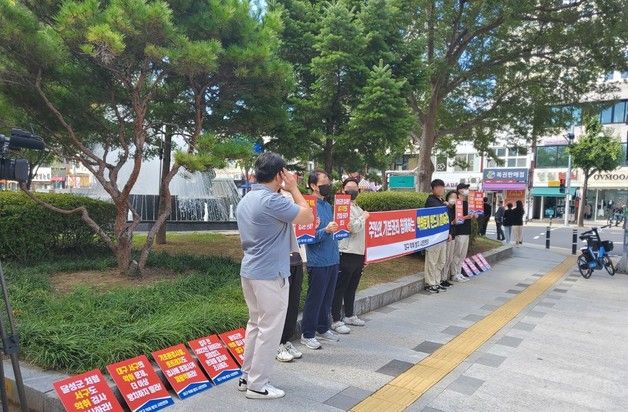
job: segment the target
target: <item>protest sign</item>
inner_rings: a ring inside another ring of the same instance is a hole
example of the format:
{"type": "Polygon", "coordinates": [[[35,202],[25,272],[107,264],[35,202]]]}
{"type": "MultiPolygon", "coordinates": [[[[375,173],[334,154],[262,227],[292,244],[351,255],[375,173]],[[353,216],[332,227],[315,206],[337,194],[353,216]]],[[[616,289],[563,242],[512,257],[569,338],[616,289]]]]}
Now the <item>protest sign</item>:
{"type": "Polygon", "coordinates": [[[244,343],[245,333],[246,333],[244,328],[240,328],[232,331],[225,332],[219,335],[220,338],[225,344],[230,353],[232,354],[240,366],[244,363],[244,343]]]}
{"type": "Polygon", "coordinates": [[[335,194],[334,211],[334,220],[338,226],[338,228],[334,234],[334,239],[338,240],[343,239],[349,237],[350,233],[348,227],[350,219],[351,196],[343,194],[335,194]]]}
{"type": "Polygon", "coordinates": [[[467,265],[471,271],[473,275],[478,275],[482,272],[480,270],[471,258],[467,258],[464,260],[467,265]]]}
{"type": "Polygon", "coordinates": [[[215,384],[219,384],[239,376],[242,374],[238,365],[232,357],[217,335],[209,336],[190,341],[189,346],[198,358],[204,370],[215,384]]]}
{"type": "Polygon", "coordinates": [[[312,209],[314,216],[314,222],[310,224],[304,225],[299,224],[295,225],[295,234],[297,238],[297,242],[300,244],[306,244],[311,243],[314,241],[316,234],[316,223],[317,219],[316,208],[316,204],[317,198],[313,195],[303,195],[306,201],[312,209]]]}
{"type": "Polygon", "coordinates": [[[459,199],[457,201],[456,199],[455,210],[455,214],[456,224],[460,224],[464,223],[464,215],[463,200],[459,199]]]}
{"type": "Polygon", "coordinates": [[[116,398],[102,373],[97,369],[78,375],[72,376],[53,383],[53,387],[58,395],[60,400],[67,412],[123,412],[124,410],[116,398]]]}
{"type": "Polygon", "coordinates": [[[483,216],[484,212],[483,192],[475,191],[477,192],[470,192],[468,199],[468,209],[470,215],[483,216]]]}
{"type": "Polygon", "coordinates": [[[447,240],[449,233],[449,224],[446,206],[429,208],[413,209],[370,213],[365,232],[366,256],[366,261],[370,263],[381,261],[413,253],[427,248],[447,240]]]}
{"type": "Polygon", "coordinates": [[[173,389],[178,396],[182,399],[186,398],[211,388],[211,383],[205,376],[194,360],[192,356],[183,343],[151,353],[155,360],[173,389]]]}
{"type": "Polygon", "coordinates": [[[151,412],[159,410],[174,404],[174,401],[167,391],[164,385],[152,367],[151,363],[145,355],[142,355],[137,357],[108,365],[107,369],[125,401],[132,412],[151,412]]]}

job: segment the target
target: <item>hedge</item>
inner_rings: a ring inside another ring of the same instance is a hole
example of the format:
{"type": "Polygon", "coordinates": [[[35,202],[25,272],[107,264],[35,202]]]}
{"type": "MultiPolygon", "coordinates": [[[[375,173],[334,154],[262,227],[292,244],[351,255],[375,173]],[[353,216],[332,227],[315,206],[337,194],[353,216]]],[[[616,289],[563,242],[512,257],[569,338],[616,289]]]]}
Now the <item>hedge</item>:
{"type": "Polygon", "coordinates": [[[429,195],[428,193],[416,192],[400,192],[386,191],[384,192],[364,192],[360,194],[356,200],[357,204],[363,209],[370,212],[395,210],[412,209],[424,207],[426,200],[429,195]]]}
{"type": "MultiPolygon", "coordinates": [[[[93,232],[82,220],[78,214],[66,215],[51,211],[35,203],[22,192],[0,192],[0,258],[23,261],[37,261],[68,250],[80,254],[96,246],[101,246],[102,242],[95,236],[93,232]]],[[[48,194],[38,193],[37,196],[44,201],[59,208],[68,209],[84,206],[88,209],[90,216],[107,232],[111,232],[116,212],[114,205],[106,202],[72,194],[48,194]]]]}

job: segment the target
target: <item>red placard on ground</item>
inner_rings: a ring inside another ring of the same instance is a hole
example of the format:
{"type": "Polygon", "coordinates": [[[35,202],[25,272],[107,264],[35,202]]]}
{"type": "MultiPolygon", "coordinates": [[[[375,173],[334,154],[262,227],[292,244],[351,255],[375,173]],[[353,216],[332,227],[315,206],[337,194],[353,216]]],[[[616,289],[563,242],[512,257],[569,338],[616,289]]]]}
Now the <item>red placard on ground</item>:
{"type": "Polygon", "coordinates": [[[225,332],[219,335],[220,339],[224,342],[230,352],[236,360],[241,367],[244,361],[244,352],[245,334],[246,332],[244,328],[240,328],[232,331],[225,332]]]}
{"type": "Polygon", "coordinates": [[[72,376],[54,383],[53,386],[67,412],[123,412],[124,410],[117,400],[100,370],[96,369],[79,375],[72,376]]]}
{"type": "Polygon", "coordinates": [[[242,373],[238,365],[231,356],[217,335],[206,336],[189,342],[189,346],[199,359],[204,370],[216,385],[237,377],[241,375],[242,373]]]}
{"type": "Polygon", "coordinates": [[[297,238],[297,242],[300,244],[306,244],[311,243],[314,241],[316,234],[316,223],[317,219],[316,206],[317,198],[313,195],[304,195],[304,198],[308,203],[312,209],[314,216],[314,221],[312,224],[304,225],[295,224],[295,234],[297,238]]]}
{"type": "Polygon", "coordinates": [[[483,192],[475,191],[470,193],[468,197],[468,205],[469,213],[478,216],[483,216],[484,212],[484,204],[483,199],[484,195],[483,192]]]}
{"type": "Polygon", "coordinates": [[[182,400],[186,398],[211,388],[211,383],[205,376],[194,360],[192,356],[183,344],[179,344],[174,346],[151,353],[173,389],[182,400]]]}
{"type": "Polygon", "coordinates": [[[484,264],[479,258],[477,255],[477,254],[472,256],[472,259],[474,262],[482,272],[488,271],[488,269],[484,264]]]}
{"type": "Polygon", "coordinates": [[[337,231],[334,234],[334,239],[338,240],[346,238],[350,236],[348,226],[350,219],[351,196],[344,194],[335,194],[334,209],[334,221],[337,223],[338,227],[337,231]]]}
{"type": "Polygon", "coordinates": [[[478,253],[477,255],[479,258],[484,264],[488,269],[488,270],[492,270],[492,268],[491,266],[485,258],[481,253],[478,253]]]}
{"type": "Polygon", "coordinates": [[[481,273],[481,272],[471,258],[466,258],[465,261],[473,273],[473,274],[478,275],[481,273]]]}
{"type": "Polygon", "coordinates": [[[164,385],[152,367],[151,363],[145,355],[142,355],[137,357],[108,365],[107,369],[110,375],[117,386],[125,401],[132,412],[150,412],[157,411],[166,407],[173,405],[174,401],[167,391],[164,385]]]}
{"type": "Polygon", "coordinates": [[[469,267],[465,261],[463,259],[463,261],[461,265],[462,269],[463,269],[467,276],[473,276],[474,274],[469,267]]]}
{"type": "Polygon", "coordinates": [[[458,199],[460,200],[456,200],[455,211],[455,217],[457,224],[461,224],[465,221],[464,220],[463,200],[458,199]]]}

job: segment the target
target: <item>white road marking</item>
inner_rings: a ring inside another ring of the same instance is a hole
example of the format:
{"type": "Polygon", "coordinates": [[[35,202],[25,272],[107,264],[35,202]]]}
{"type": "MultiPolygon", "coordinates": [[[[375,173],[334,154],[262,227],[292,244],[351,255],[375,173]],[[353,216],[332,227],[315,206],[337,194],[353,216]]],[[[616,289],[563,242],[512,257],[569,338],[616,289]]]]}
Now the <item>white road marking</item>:
{"type": "Polygon", "coordinates": [[[534,239],[535,240],[539,239],[540,236],[535,236],[534,239]]]}

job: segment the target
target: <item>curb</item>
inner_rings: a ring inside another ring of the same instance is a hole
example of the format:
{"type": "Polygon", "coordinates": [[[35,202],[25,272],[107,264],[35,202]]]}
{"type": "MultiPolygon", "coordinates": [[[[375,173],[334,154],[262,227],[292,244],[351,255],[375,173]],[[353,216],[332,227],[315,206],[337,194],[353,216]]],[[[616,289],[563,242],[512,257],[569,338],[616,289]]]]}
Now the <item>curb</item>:
{"type": "MultiPolygon", "coordinates": [[[[373,286],[357,293],[354,308],[355,315],[360,315],[383,307],[409,297],[422,291],[424,286],[424,276],[422,272],[414,275],[406,276],[395,281],[373,286]]],[[[24,363],[20,362],[28,405],[31,411],[40,412],[66,412],[52,387],[53,382],[69,376],[59,372],[49,371],[24,363]]],[[[502,260],[513,257],[513,245],[505,245],[484,254],[487,261],[492,265],[502,260]]],[[[7,392],[10,402],[18,403],[18,397],[10,361],[4,360],[4,369],[6,376],[6,381],[7,392]]],[[[297,322],[295,335],[300,336],[301,332],[301,313],[297,322]]],[[[110,385],[122,405],[124,403],[113,383],[109,378],[110,385]]]]}

